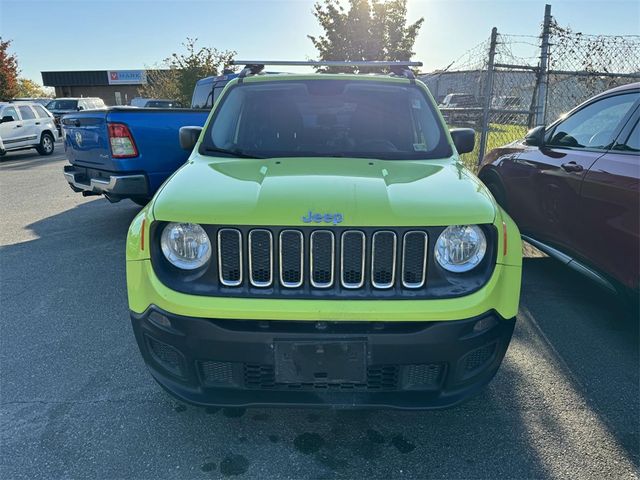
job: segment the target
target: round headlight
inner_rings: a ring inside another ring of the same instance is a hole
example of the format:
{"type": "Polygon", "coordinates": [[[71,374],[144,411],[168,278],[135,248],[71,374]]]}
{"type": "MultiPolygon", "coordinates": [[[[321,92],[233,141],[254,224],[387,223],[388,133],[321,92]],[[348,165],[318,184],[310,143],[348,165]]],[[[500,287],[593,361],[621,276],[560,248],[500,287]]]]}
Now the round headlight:
{"type": "Polygon", "coordinates": [[[161,248],[164,255],[171,264],[181,269],[188,270],[193,270],[199,268],[207,263],[211,256],[211,243],[208,236],[202,227],[198,224],[184,223],[170,223],[164,227],[161,237],[161,248]]]}
{"type": "Polygon", "coordinates": [[[447,227],[440,235],[435,246],[435,254],[437,262],[446,270],[457,273],[466,272],[476,267],[482,260],[486,252],[486,239],[482,229],[475,225],[457,225],[447,227]]]}

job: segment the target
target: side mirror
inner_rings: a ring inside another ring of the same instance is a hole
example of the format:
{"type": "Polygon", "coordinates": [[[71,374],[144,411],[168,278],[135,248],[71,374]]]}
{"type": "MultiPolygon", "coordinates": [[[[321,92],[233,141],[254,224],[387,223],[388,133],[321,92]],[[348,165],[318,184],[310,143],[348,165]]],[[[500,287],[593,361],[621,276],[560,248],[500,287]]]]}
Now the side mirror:
{"type": "Polygon", "coordinates": [[[193,126],[185,126],[180,128],[179,133],[179,140],[181,148],[185,150],[192,151],[197,142],[203,127],[193,126]]]}
{"type": "Polygon", "coordinates": [[[14,116],[8,115],[5,116],[4,115],[0,121],[0,123],[4,123],[11,122],[15,121],[13,117],[14,116]]]}
{"type": "Polygon", "coordinates": [[[545,130],[545,126],[539,126],[530,130],[526,135],[524,141],[526,145],[540,147],[544,145],[545,130]]]}
{"type": "Polygon", "coordinates": [[[78,105],[77,110],[80,111],[84,110],[84,107],[83,106],[79,106],[78,105]]]}
{"type": "Polygon", "coordinates": [[[450,130],[450,134],[454,143],[455,147],[459,154],[462,154],[471,152],[474,150],[475,142],[475,130],[468,128],[456,128],[450,130]]]}

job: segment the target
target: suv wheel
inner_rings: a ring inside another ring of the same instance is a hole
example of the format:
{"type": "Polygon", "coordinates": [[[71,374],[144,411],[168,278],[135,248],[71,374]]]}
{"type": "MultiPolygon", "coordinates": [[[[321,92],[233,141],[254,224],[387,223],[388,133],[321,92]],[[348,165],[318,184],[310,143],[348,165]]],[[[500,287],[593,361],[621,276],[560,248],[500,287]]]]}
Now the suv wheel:
{"type": "Polygon", "coordinates": [[[40,155],[51,155],[54,151],[54,139],[52,135],[48,132],[44,132],[41,137],[40,142],[36,149],[40,155]]]}

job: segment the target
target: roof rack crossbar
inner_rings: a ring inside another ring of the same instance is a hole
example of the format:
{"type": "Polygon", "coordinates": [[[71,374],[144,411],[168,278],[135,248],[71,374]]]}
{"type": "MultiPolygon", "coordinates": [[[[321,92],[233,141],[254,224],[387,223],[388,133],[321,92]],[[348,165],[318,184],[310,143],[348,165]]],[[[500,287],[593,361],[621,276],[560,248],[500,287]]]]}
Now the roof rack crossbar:
{"type": "Polygon", "coordinates": [[[246,67],[255,67],[268,65],[277,66],[316,66],[339,67],[401,67],[419,67],[423,66],[423,62],[411,61],[316,61],[312,60],[304,61],[286,61],[274,60],[270,61],[254,60],[232,60],[229,65],[245,65],[246,67]]]}
{"type": "MultiPolygon", "coordinates": [[[[265,64],[255,63],[246,63],[244,68],[242,70],[239,75],[239,79],[244,79],[248,74],[254,75],[259,74],[264,68],[265,64]]],[[[233,61],[229,64],[234,65],[233,61]]]]}

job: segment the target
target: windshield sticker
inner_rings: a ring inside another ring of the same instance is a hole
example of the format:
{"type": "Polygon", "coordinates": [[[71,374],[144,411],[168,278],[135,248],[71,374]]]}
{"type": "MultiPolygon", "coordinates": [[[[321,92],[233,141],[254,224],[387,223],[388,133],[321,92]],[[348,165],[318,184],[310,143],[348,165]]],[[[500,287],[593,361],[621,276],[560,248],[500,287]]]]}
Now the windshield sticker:
{"type": "Polygon", "coordinates": [[[412,102],[412,108],[415,109],[421,109],[421,103],[419,99],[414,99],[412,102]]]}
{"type": "Polygon", "coordinates": [[[428,148],[426,144],[424,143],[416,143],[414,144],[413,145],[414,151],[428,151],[428,148]]]}

